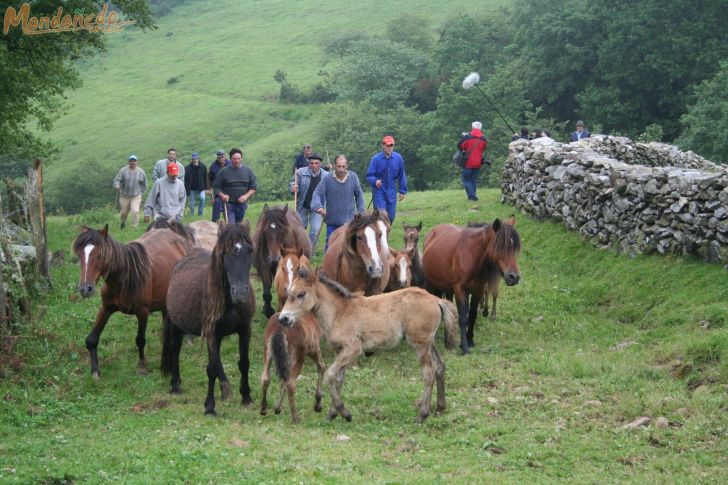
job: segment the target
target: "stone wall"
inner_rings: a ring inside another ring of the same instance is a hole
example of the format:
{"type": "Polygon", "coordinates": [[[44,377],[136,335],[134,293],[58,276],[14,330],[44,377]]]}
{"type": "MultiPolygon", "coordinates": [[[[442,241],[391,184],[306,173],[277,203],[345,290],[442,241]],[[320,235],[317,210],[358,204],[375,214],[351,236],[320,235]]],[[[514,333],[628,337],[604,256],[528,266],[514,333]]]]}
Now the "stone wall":
{"type": "Polygon", "coordinates": [[[637,143],[622,137],[596,135],[579,142],[566,144],[519,140],[511,143],[501,182],[502,200],[539,219],[551,218],[562,221],[569,229],[576,230],[600,247],[610,247],[629,254],[657,252],[664,254],[694,254],[707,261],[728,263],[728,167],[715,165],[692,152],[681,152],[674,146],[658,143],[637,143]]]}

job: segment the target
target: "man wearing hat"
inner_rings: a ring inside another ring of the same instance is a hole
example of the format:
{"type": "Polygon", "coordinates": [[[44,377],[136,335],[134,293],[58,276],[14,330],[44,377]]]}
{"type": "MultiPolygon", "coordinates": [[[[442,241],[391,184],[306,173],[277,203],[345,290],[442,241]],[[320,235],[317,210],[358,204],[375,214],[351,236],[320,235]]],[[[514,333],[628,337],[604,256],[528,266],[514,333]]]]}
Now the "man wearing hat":
{"type": "Polygon", "coordinates": [[[113,186],[119,196],[120,210],[120,227],[122,230],[125,226],[127,217],[131,211],[131,222],[133,227],[138,227],[139,212],[142,194],[146,191],[147,185],[146,176],[144,170],[138,167],[138,159],[136,155],[130,155],[128,159],[128,166],[121,168],[113,180],[113,186]]]}
{"type": "Polygon", "coordinates": [[[190,210],[190,215],[194,215],[196,205],[198,217],[202,215],[205,203],[205,198],[206,190],[209,189],[207,171],[207,167],[201,163],[199,154],[195,152],[191,157],[191,163],[185,169],[184,183],[187,197],[189,198],[190,210]]]}
{"type": "Polygon", "coordinates": [[[471,125],[471,131],[463,136],[458,143],[457,147],[467,155],[461,172],[461,181],[469,201],[478,201],[476,193],[478,180],[480,169],[486,159],[486,155],[487,141],[482,132],[482,123],[478,121],[474,121],[471,125]]]}
{"type": "Polygon", "coordinates": [[[571,133],[571,142],[579,141],[579,140],[590,137],[590,132],[585,129],[583,120],[578,120],[576,123],[576,131],[571,133]]]}
{"type": "Polygon", "coordinates": [[[155,220],[162,218],[166,219],[173,218],[179,222],[183,217],[186,201],[186,195],[184,183],[179,178],[179,164],[170,162],[167,166],[167,173],[166,177],[160,178],[155,181],[150,192],[147,197],[144,208],[144,222],[148,223],[152,215],[155,220]]]}
{"type": "Polygon", "coordinates": [[[225,151],[219,148],[216,153],[216,159],[212,162],[208,172],[208,195],[210,195],[213,202],[212,218],[212,222],[217,222],[219,219],[223,209],[223,205],[222,200],[218,197],[212,197],[212,187],[216,177],[220,170],[231,165],[231,161],[227,159],[225,151]]]}
{"type": "Polygon", "coordinates": [[[391,222],[395,220],[397,200],[402,201],[407,193],[407,183],[403,160],[400,154],[393,150],[395,142],[393,136],[384,136],[382,140],[382,151],[374,155],[370,162],[366,176],[372,188],[374,207],[386,211],[391,222]]]}
{"type": "Polygon", "coordinates": [[[329,173],[323,170],[321,166],[323,159],[319,153],[313,152],[308,157],[308,166],[296,170],[289,185],[289,190],[296,194],[296,209],[302,221],[304,228],[309,230],[309,237],[314,251],[323,220],[323,216],[313,210],[311,206],[314,192],[319,184],[324,180],[329,177],[329,173]]]}

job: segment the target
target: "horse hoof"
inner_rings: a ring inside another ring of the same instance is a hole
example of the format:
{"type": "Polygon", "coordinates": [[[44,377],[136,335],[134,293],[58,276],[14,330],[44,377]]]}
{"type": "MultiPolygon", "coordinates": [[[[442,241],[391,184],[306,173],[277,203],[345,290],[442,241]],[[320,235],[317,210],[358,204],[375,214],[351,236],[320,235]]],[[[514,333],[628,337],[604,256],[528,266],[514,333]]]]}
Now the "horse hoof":
{"type": "Polygon", "coordinates": [[[241,405],[246,406],[246,407],[251,405],[253,403],[253,399],[250,397],[243,397],[241,401],[241,405]]]}
{"type": "Polygon", "coordinates": [[[347,409],[343,409],[340,413],[343,419],[344,418],[347,422],[351,422],[352,420],[352,416],[348,410],[347,409]]]}
{"type": "Polygon", "coordinates": [[[275,414],[278,415],[281,413],[281,408],[275,408],[274,411],[275,414]]]}
{"type": "Polygon", "coordinates": [[[333,410],[329,412],[326,417],[327,421],[331,421],[336,418],[336,416],[339,414],[334,410],[333,410]]]}
{"type": "Polygon", "coordinates": [[[314,409],[314,411],[318,413],[322,411],[322,406],[319,404],[315,404],[314,409]]]}
{"type": "Polygon", "coordinates": [[[93,372],[92,375],[93,380],[98,381],[100,380],[100,376],[99,372],[93,372]]]}
{"type": "Polygon", "coordinates": [[[217,417],[217,414],[215,410],[213,409],[211,410],[206,410],[205,412],[205,416],[208,417],[217,417]]]}
{"type": "Polygon", "coordinates": [[[267,409],[261,409],[260,411],[260,415],[265,416],[267,415],[267,409]]]}
{"type": "Polygon", "coordinates": [[[469,339],[468,342],[468,346],[469,348],[473,348],[475,345],[473,340],[471,339],[469,339]]]}
{"type": "Polygon", "coordinates": [[[170,390],[170,394],[176,395],[180,395],[181,393],[181,391],[179,387],[172,387],[170,390]]]}
{"type": "Polygon", "coordinates": [[[300,424],[300,418],[296,416],[294,417],[292,417],[292,423],[295,424],[300,424]]]}
{"type": "Polygon", "coordinates": [[[469,347],[465,346],[466,347],[461,347],[461,350],[463,355],[467,355],[470,351],[469,347]]]}
{"type": "Polygon", "coordinates": [[[424,414],[424,415],[421,414],[417,416],[416,421],[417,424],[421,424],[425,421],[428,416],[428,414],[424,414]]]}

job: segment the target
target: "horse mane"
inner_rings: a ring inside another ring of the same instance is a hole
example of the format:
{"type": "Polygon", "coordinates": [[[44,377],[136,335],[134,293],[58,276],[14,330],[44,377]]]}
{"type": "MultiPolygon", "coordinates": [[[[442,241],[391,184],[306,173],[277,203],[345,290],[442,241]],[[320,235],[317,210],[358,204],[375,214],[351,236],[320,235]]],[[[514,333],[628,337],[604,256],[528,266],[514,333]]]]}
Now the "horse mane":
{"type": "Polygon", "coordinates": [[[155,229],[168,229],[182,237],[194,245],[195,241],[195,233],[194,229],[171,218],[170,219],[160,218],[150,223],[147,227],[145,233],[155,229]]]}
{"type": "Polygon", "coordinates": [[[108,235],[104,236],[97,230],[83,226],[83,232],[77,236],[73,243],[74,252],[79,253],[86,246],[90,244],[98,248],[101,252],[101,258],[106,264],[106,270],[101,274],[108,286],[109,277],[116,280],[120,288],[119,297],[128,302],[136,301],[143,290],[150,281],[152,274],[151,262],[144,246],[137,242],[132,242],[126,245],[115,240],[108,235]]]}
{"type": "Polygon", "coordinates": [[[207,277],[207,291],[205,296],[204,325],[203,334],[207,335],[214,330],[215,323],[224,313],[229,292],[229,285],[224,268],[224,256],[233,251],[236,244],[241,243],[252,245],[249,221],[239,224],[232,224],[221,227],[217,242],[212,252],[207,277]]]}
{"type": "Polygon", "coordinates": [[[291,227],[287,218],[288,206],[275,206],[263,211],[257,223],[252,239],[255,241],[253,255],[253,264],[257,269],[259,277],[264,285],[270,285],[273,277],[269,268],[268,259],[268,250],[266,238],[264,236],[267,227],[271,224],[276,224],[276,230],[286,231],[291,227]]]}
{"type": "Polygon", "coordinates": [[[519,254],[521,250],[521,239],[514,226],[507,223],[500,223],[495,235],[495,240],[493,244],[493,253],[496,259],[506,255],[512,251],[519,254]]]}

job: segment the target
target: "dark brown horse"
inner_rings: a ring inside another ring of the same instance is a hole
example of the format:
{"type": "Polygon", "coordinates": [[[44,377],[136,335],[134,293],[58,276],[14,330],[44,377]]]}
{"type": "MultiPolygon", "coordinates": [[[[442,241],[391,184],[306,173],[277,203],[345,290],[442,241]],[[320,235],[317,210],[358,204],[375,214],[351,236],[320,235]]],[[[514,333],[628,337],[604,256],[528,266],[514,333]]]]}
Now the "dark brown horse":
{"type": "Polygon", "coordinates": [[[463,228],[450,224],[441,224],[432,229],[425,238],[423,257],[426,288],[437,295],[455,296],[458,311],[461,334],[461,350],[465,355],[474,344],[473,335],[478,306],[486,284],[494,278],[503,277],[508,286],[516,285],[520,279],[520,271],[515,257],[521,248],[521,240],[515,229],[515,217],[511,216],[505,224],[498,219],[488,226],[463,228]]]}
{"type": "Polygon", "coordinates": [[[136,339],[139,356],[137,372],[141,375],[146,374],[146,365],[144,351],[146,342],[145,335],[149,313],[162,310],[164,314],[170,275],[174,266],[189,250],[189,243],[180,236],[167,229],[147,233],[141,238],[128,244],[117,242],[108,233],[108,224],[102,230],[95,230],[85,226],[72,244],[72,249],[80,261],[80,278],[77,288],[83,298],[91,297],[99,280],[103,275],[104,284],[101,290],[101,305],[97,313],[94,326],[86,339],[86,347],[90,353],[92,374],[95,379],[100,379],[97,350],[100,337],[111,315],[117,311],[137,317],[138,327],[136,339]]]}
{"type": "Polygon", "coordinates": [[[271,287],[278,263],[282,256],[281,250],[285,247],[290,250],[295,250],[300,248],[305,256],[310,258],[312,253],[311,243],[298,215],[295,210],[289,210],[287,206],[270,208],[265,204],[261,215],[257,223],[253,237],[254,247],[254,265],[262,282],[264,305],[263,312],[269,319],[273,314],[271,287]]]}
{"type": "Polygon", "coordinates": [[[389,221],[385,213],[376,209],[370,214],[356,214],[353,220],[337,229],[330,237],[328,249],[324,255],[323,264],[323,270],[346,288],[353,292],[363,291],[367,296],[381,293],[385,290],[390,278],[390,254],[387,239],[389,228],[389,221]]]}
{"type": "Polygon", "coordinates": [[[424,287],[424,270],[422,262],[422,258],[418,243],[422,226],[422,222],[415,226],[403,223],[405,251],[409,254],[412,261],[412,286],[424,287]]]}
{"type": "Polygon", "coordinates": [[[205,414],[215,415],[214,380],[219,377],[223,400],[231,395],[230,385],[220,360],[220,345],[223,337],[237,333],[239,338],[239,360],[238,365],[241,375],[240,391],[243,405],[252,403],[249,382],[249,345],[251,334],[251,322],[255,307],[254,293],[249,280],[253,249],[249,221],[243,223],[224,226],[212,253],[201,248],[196,248],[176,265],[172,274],[167,297],[168,313],[163,331],[162,372],[166,375],[172,374],[171,393],[180,393],[179,355],[184,333],[203,335],[207,338],[208,356],[208,392],[205,404],[205,414]]]}

